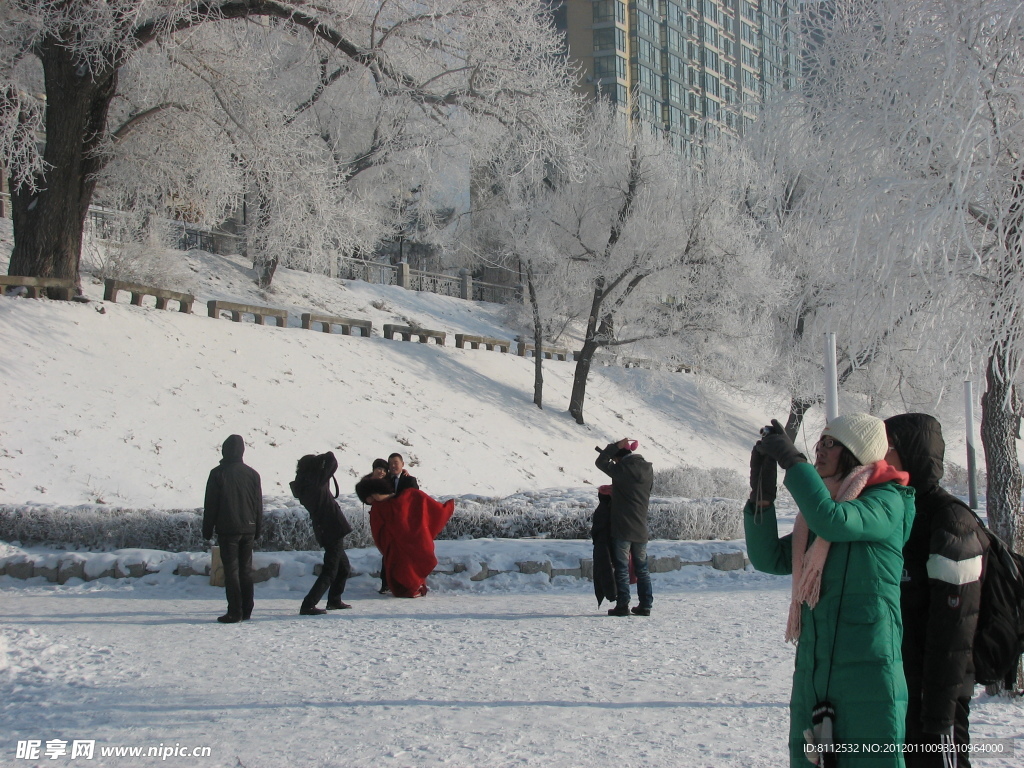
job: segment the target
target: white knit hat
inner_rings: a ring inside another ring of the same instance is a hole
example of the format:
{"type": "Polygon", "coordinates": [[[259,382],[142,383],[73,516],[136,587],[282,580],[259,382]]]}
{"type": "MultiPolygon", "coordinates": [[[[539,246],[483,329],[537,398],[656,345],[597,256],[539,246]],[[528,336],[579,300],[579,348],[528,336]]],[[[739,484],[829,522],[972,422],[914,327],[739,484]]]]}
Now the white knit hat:
{"type": "Polygon", "coordinates": [[[889,444],[884,422],[880,419],[865,413],[855,413],[837,417],[830,421],[822,432],[822,436],[830,436],[847,448],[864,465],[872,464],[884,458],[888,450],[889,444]]]}

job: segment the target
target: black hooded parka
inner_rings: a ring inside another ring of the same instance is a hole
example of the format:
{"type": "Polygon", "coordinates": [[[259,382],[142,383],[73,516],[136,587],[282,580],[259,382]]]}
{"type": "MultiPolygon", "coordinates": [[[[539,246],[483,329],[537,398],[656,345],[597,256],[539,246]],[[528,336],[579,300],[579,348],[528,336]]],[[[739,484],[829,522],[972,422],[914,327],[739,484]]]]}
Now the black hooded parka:
{"type": "MultiPolygon", "coordinates": [[[[904,547],[904,571],[901,587],[901,609],[904,627],[902,650],[909,695],[907,744],[934,742],[934,734],[946,732],[955,725],[954,742],[967,743],[969,704],[974,688],[973,643],[979,611],[984,558],[987,552],[987,541],[974,514],[966,505],[939,485],[944,473],[944,443],[939,422],[930,415],[914,413],[896,416],[886,420],[887,433],[916,492],[916,515],[910,536],[904,547]]],[[[907,752],[907,765],[943,765],[935,756],[907,752]]],[[[959,766],[970,765],[961,752],[959,766]]]]}

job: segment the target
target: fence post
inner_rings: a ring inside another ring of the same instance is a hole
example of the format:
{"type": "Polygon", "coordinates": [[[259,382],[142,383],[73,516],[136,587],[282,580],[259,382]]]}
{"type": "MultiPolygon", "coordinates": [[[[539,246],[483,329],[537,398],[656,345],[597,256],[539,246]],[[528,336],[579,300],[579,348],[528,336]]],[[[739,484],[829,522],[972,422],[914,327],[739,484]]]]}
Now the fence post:
{"type": "Polygon", "coordinates": [[[405,289],[409,289],[411,281],[410,278],[410,268],[408,262],[402,262],[397,265],[398,269],[397,274],[397,282],[399,286],[405,289]]]}
{"type": "Polygon", "coordinates": [[[464,300],[471,300],[473,297],[473,292],[472,277],[470,271],[466,268],[461,268],[459,273],[461,278],[460,293],[460,298],[464,300]]]}

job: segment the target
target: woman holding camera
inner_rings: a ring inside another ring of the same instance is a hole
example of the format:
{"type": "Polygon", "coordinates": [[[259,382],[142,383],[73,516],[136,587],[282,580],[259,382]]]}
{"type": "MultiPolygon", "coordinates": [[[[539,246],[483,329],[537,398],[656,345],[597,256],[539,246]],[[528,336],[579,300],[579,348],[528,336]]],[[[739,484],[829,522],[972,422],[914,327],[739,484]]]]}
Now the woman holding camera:
{"type": "Polygon", "coordinates": [[[900,581],[903,567],[902,547],[909,535],[914,515],[914,491],[907,487],[909,477],[883,461],[889,446],[883,421],[860,412],[835,418],[825,427],[815,448],[814,465],[809,464],[777,421],[765,428],[751,455],[751,496],[745,508],[744,522],[748,553],[754,567],[766,573],[794,575],[785,639],[798,645],[790,707],[791,718],[789,742],[791,766],[806,766],[809,762],[824,766],[904,766],[902,749],[907,696],[901,653],[900,581]],[[785,471],[784,483],[800,510],[792,534],[779,538],[775,511],[776,465],[785,471]]]}

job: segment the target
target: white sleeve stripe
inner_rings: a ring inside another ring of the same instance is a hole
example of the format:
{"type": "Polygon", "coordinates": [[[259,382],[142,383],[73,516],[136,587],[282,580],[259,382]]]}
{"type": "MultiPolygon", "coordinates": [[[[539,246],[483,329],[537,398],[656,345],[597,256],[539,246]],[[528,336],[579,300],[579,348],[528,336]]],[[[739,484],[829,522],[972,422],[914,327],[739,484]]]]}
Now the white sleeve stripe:
{"type": "Polygon", "coordinates": [[[962,561],[955,561],[937,554],[931,554],[927,562],[927,573],[929,578],[954,585],[962,585],[978,581],[982,573],[982,556],[979,555],[962,561]]]}

